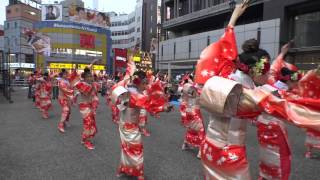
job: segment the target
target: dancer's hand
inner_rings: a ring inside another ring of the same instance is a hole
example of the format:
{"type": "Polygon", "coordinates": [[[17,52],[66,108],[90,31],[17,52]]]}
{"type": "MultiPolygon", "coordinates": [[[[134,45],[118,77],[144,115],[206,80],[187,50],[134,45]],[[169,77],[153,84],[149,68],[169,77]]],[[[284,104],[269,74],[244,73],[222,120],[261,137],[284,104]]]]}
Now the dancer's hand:
{"type": "Polygon", "coordinates": [[[281,53],[283,56],[287,54],[290,47],[293,42],[294,41],[289,41],[287,44],[283,45],[281,49],[281,53]]]}
{"type": "Polygon", "coordinates": [[[228,26],[234,27],[235,26],[238,19],[245,11],[249,5],[250,1],[251,0],[245,0],[240,4],[236,5],[236,8],[234,10],[229,22],[228,26]]]}
{"type": "Polygon", "coordinates": [[[174,108],[173,105],[168,105],[164,107],[165,112],[171,112],[173,109],[174,108]]]}

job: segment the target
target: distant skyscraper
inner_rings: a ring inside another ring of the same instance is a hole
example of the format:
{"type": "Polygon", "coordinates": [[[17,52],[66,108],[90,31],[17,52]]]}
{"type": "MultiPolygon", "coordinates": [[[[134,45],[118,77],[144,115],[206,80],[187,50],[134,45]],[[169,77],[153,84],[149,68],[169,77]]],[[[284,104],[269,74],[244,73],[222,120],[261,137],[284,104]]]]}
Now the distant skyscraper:
{"type": "Polygon", "coordinates": [[[93,0],[93,9],[98,10],[98,0],[93,0]]]}

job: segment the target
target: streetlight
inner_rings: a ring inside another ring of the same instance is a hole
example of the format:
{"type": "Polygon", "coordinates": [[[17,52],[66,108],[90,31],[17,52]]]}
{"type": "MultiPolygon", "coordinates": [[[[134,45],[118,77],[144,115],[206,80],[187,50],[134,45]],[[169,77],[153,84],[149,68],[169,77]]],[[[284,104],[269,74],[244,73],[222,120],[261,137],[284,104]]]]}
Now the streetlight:
{"type": "Polygon", "coordinates": [[[229,0],[230,11],[231,9],[233,11],[235,9],[236,5],[236,0],[229,0]]]}

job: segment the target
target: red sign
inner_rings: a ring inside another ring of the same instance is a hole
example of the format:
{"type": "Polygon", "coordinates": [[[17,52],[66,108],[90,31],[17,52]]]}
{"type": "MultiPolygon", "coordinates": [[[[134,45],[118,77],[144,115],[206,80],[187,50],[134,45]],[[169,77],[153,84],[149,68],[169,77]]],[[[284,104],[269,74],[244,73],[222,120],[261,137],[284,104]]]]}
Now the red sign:
{"type": "Polygon", "coordinates": [[[80,47],[87,48],[95,48],[95,37],[94,35],[86,34],[81,33],[80,36],[80,47]]]}
{"type": "Polygon", "coordinates": [[[114,56],[115,72],[116,74],[120,72],[125,72],[127,64],[127,50],[125,49],[120,49],[116,48],[112,50],[114,50],[114,56]]]}

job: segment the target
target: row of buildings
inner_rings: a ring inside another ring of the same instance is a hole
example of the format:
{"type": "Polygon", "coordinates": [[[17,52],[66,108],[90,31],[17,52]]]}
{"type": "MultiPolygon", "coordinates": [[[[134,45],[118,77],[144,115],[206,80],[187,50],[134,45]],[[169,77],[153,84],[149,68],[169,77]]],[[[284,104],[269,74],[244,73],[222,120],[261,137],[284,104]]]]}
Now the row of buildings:
{"type": "MultiPolygon", "coordinates": [[[[10,0],[6,10],[6,20],[3,27],[4,35],[0,36],[3,40],[3,59],[11,63],[13,67],[28,71],[38,67],[46,69],[52,69],[82,67],[94,58],[103,59],[96,68],[97,71],[104,70],[109,73],[124,72],[128,50],[135,48],[142,51],[134,56],[138,67],[166,71],[173,74],[183,73],[187,71],[193,71],[200,54],[205,47],[214,42],[221,36],[237,1],[231,0],[136,0],[136,5],[133,12],[126,14],[111,12],[101,14],[105,15],[100,17],[103,21],[99,22],[99,16],[101,12],[96,12],[97,18],[92,17],[88,18],[92,11],[84,9],[84,2],[80,0],[64,0],[51,5],[43,5],[40,11],[41,1],[37,0],[10,0]],[[23,33],[24,28],[35,28],[41,33],[50,36],[51,43],[49,56],[37,53],[31,48],[29,40],[23,33]],[[57,17],[48,15],[50,7],[57,17]],[[87,19],[81,19],[83,11],[87,19]]],[[[305,70],[317,67],[320,62],[320,37],[318,33],[320,26],[320,0],[254,0],[248,10],[240,19],[236,28],[238,46],[240,51],[241,44],[246,40],[252,38],[258,39],[262,48],[266,49],[270,54],[272,58],[276,57],[282,45],[290,40],[294,40],[294,47],[290,49],[288,60],[294,63],[300,68],[305,70]]],[[[99,1],[94,1],[96,7],[99,1]]]]}
{"type": "MultiPolygon", "coordinates": [[[[42,4],[40,0],[10,0],[9,4],[6,8],[6,20],[4,23],[4,27],[3,40],[4,47],[2,51],[4,61],[11,67],[11,71],[17,69],[25,74],[29,74],[36,68],[44,69],[55,72],[59,71],[62,68],[70,69],[75,68],[82,69],[95,58],[103,59],[93,68],[97,71],[104,71],[111,74],[125,71],[126,62],[128,50],[135,48],[139,50],[134,59],[139,66],[138,67],[150,69],[155,61],[155,49],[157,26],[157,22],[159,22],[160,8],[157,1],[149,0],[136,0],[136,5],[133,12],[126,14],[120,14],[113,12],[100,12],[84,8],[86,4],[81,0],[70,0],[56,1],[52,4],[42,4]],[[35,30],[37,36],[32,38],[25,33],[26,30],[35,30]]],[[[98,7],[98,1],[93,1],[94,8],[98,7]]]]}
{"type": "MultiPolygon", "coordinates": [[[[320,63],[320,37],[319,33],[320,27],[320,0],[254,0],[246,13],[241,17],[236,28],[235,28],[239,50],[242,43],[246,40],[252,38],[258,39],[262,48],[266,49],[270,54],[272,58],[276,57],[282,45],[291,40],[294,40],[294,47],[290,49],[288,60],[296,64],[300,69],[305,70],[316,68],[320,63]]],[[[227,24],[234,6],[237,1],[233,0],[161,0],[161,38],[156,64],[156,68],[173,74],[182,73],[193,70],[202,50],[211,43],[215,42],[223,34],[224,28],[227,24]]]]}

